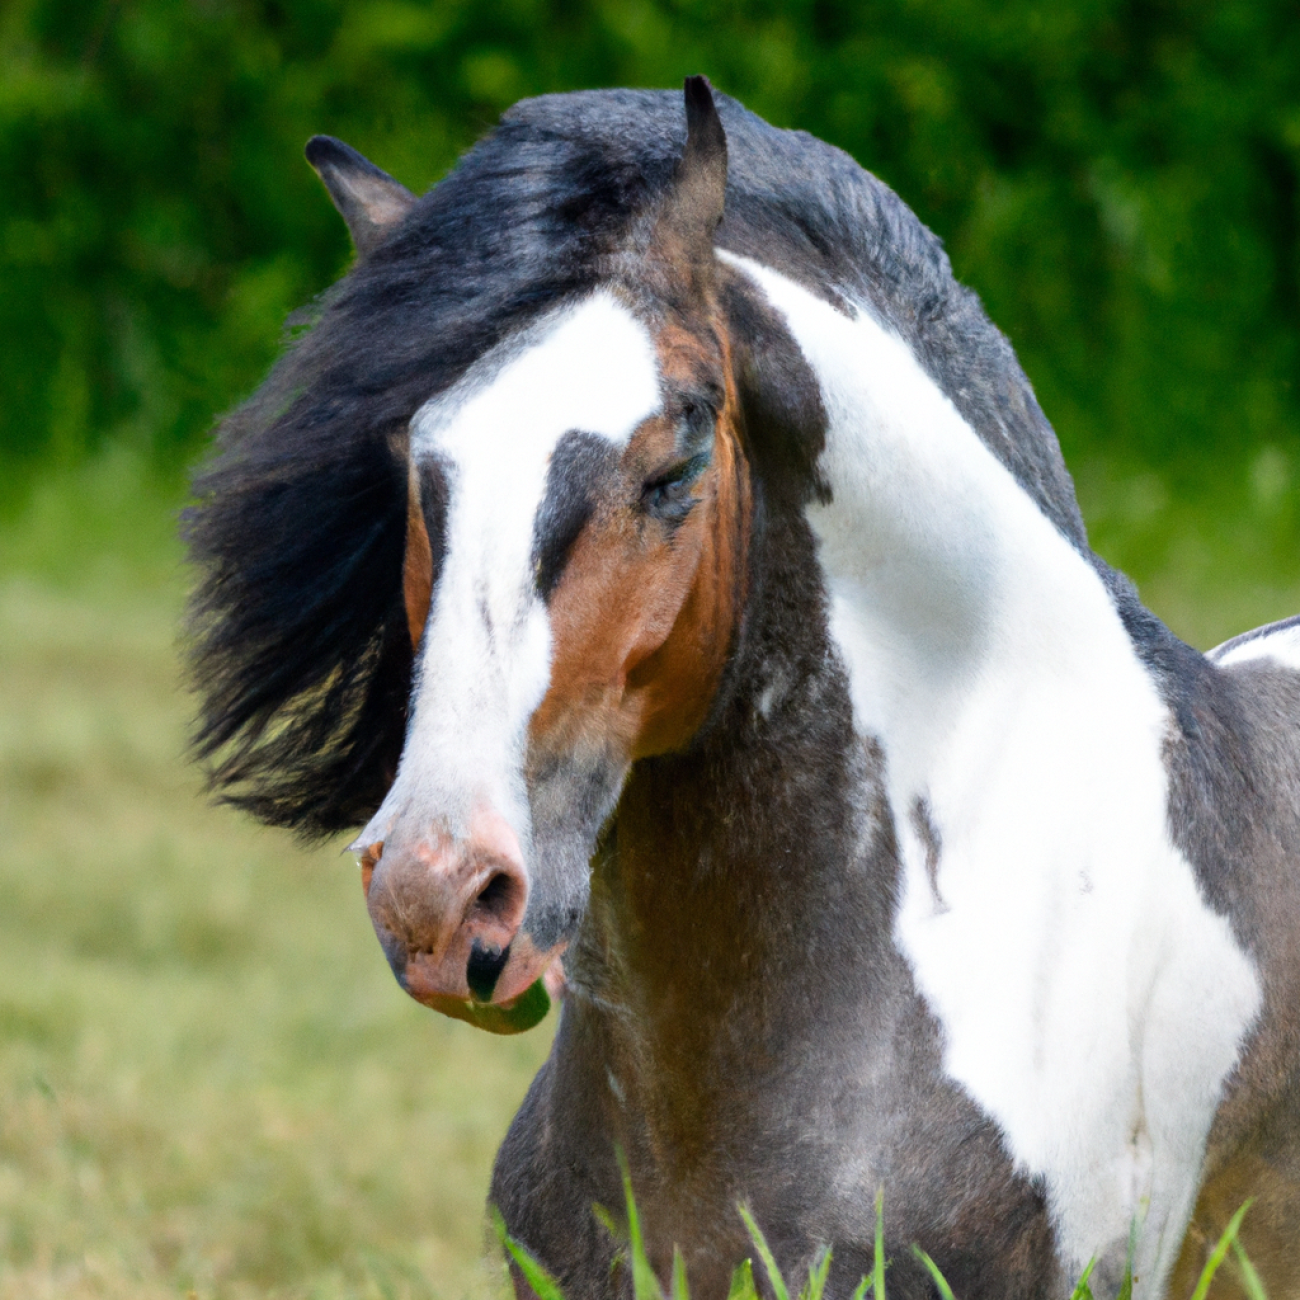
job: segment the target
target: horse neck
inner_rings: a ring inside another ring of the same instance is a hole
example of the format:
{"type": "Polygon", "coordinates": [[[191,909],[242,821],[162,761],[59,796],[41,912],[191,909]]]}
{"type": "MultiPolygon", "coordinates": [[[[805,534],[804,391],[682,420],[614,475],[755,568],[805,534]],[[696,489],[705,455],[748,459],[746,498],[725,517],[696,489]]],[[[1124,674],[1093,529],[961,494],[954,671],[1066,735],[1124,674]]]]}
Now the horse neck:
{"type": "MultiPolygon", "coordinates": [[[[1146,1228],[1135,1265],[1156,1290],[1171,1259],[1161,1234],[1191,1203],[1200,1156],[1159,1126],[1178,1113],[1184,1134],[1208,1133],[1217,1093],[1259,1002],[1256,978],[1225,917],[1208,907],[1174,834],[1186,841],[1188,812],[1172,800],[1167,753],[1185,743],[1155,675],[1144,663],[1093,556],[1068,540],[941,392],[906,345],[865,313],[842,314],[779,276],[754,270],[818,378],[828,419],[821,468],[830,498],[809,511],[831,607],[831,636],[848,673],[855,728],[881,747],[884,791],[898,838],[898,898],[890,938],[943,1032],[943,1067],[1001,1127],[1016,1162],[1044,1177],[1058,1217],[1062,1253],[1080,1266],[1106,1240],[1121,1243],[1143,1195],[1161,1206],[1146,1228]],[[1093,1175],[1101,1167],[1128,1169],[1129,1192],[1117,1201],[1093,1175]],[[1125,1145],[1136,1132],[1150,1155],[1125,1145]]],[[[1134,633],[1168,649],[1156,624],[1134,633]]],[[[1190,651],[1179,670],[1197,670],[1190,651]]]]}
{"type": "Polygon", "coordinates": [[[888,795],[906,853],[933,859],[942,842],[988,852],[1034,839],[1043,846],[1096,832],[1097,812],[1108,804],[1147,836],[1164,834],[1164,773],[1160,758],[1169,715],[1090,556],[1067,539],[969,426],[903,342],[864,312],[847,316],[777,274],[748,263],[746,268],[780,310],[820,384],[829,421],[821,464],[831,500],[809,510],[830,603],[833,638],[848,670],[856,727],[883,747],[888,795]]]}
{"type": "MultiPolygon", "coordinates": [[[[1090,558],[1065,538],[956,411],[903,343],[864,313],[846,315],[775,273],[740,262],[782,316],[820,385],[828,426],[819,468],[830,489],[828,503],[809,506],[803,519],[817,539],[811,574],[766,575],[768,610],[790,605],[808,627],[799,667],[792,670],[770,646],[749,646],[745,668],[755,677],[698,755],[640,765],[628,786],[614,829],[610,870],[597,876],[595,911],[629,988],[690,1018],[679,997],[731,1005],[748,972],[767,993],[757,1003],[779,1019],[777,986],[802,1010],[818,997],[819,934],[868,972],[885,970],[901,948],[925,987],[939,957],[919,955],[929,919],[953,905],[963,910],[962,933],[979,945],[977,916],[998,905],[1020,912],[1047,899],[1060,877],[1088,890],[1093,872],[1112,873],[1170,851],[1166,826],[1167,779],[1161,756],[1170,716],[1090,558]],[[807,687],[784,733],[758,733],[742,715],[764,712],[764,691],[793,680],[807,687]],[[830,613],[823,624],[816,600],[791,595],[811,592],[825,594],[830,613]]],[[[762,563],[770,568],[796,540],[770,542],[762,563]]]]}
{"type": "MultiPolygon", "coordinates": [[[[788,1093],[771,1082],[773,1072],[793,1084],[792,1049],[824,1080],[833,1077],[828,1024],[846,1025],[865,1043],[891,959],[889,938],[897,862],[892,827],[882,799],[880,750],[854,730],[847,680],[831,644],[812,531],[801,509],[773,508],[770,499],[757,509],[751,551],[752,587],[739,644],[717,712],[690,752],[638,762],[624,790],[613,823],[594,865],[591,902],[577,948],[567,963],[584,1024],[599,1023],[604,1066],[624,1097],[623,1115],[643,1115],[664,1160],[716,1162],[720,1117],[735,1116],[739,1134],[763,1107],[780,1109],[788,1093]]],[[[810,1096],[818,1084],[805,1077],[801,1089],[810,1096]]]]}

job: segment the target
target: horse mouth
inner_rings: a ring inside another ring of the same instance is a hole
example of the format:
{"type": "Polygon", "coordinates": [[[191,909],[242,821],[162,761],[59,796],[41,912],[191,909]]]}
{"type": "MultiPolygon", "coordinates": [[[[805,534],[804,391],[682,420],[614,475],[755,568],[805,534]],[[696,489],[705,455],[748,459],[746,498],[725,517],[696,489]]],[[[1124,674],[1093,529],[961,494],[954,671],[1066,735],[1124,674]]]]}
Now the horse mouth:
{"type": "Polygon", "coordinates": [[[421,1004],[444,1015],[497,1034],[521,1033],[538,1025],[550,1009],[552,997],[562,994],[564,983],[561,948],[539,953],[522,934],[500,954],[488,953],[476,962],[473,953],[466,972],[469,986],[465,993],[447,991],[444,963],[425,960],[422,954],[409,959],[398,978],[406,992],[421,1004]]]}
{"type": "Polygon", "coordinates": [[[439,955],[426,952],[407,952],[400,970],[394,967],[399,981],[410,995],[426,1006],[449,999],[481,1006],[511,1007],[535,982],[544,977],[548,968],[559,956],[559,950],[538,950],[526,934],[518,933],[502,950],[476,941],[470,943],[454,942],[449,950],[439,955]]]}

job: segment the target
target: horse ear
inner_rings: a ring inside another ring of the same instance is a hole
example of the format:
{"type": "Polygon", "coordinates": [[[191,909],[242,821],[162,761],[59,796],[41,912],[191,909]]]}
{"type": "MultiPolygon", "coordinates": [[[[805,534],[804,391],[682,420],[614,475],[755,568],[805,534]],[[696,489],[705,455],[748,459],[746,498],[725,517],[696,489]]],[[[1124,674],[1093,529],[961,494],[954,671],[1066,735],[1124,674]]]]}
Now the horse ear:
{"type": "Polygon", "coordinates": [[[412,193],[350,146],[332,137],[320,135],[311,138],[304,149],[307,160],[316,171],[346,223],[359,256],[365,257],[380,243],[389,230],[403,218],[416,199],[412,193]]]}
{"type": "Polygon", "coordinates": [[[703,76],[690,76],[683,83],[688,135],[685,148],[676,168],[663,219],[682,246],[681,250],[693,261],[712,261],[713,235],[723,216],[727,174],[727,142],[708,79],[703,76]]]}

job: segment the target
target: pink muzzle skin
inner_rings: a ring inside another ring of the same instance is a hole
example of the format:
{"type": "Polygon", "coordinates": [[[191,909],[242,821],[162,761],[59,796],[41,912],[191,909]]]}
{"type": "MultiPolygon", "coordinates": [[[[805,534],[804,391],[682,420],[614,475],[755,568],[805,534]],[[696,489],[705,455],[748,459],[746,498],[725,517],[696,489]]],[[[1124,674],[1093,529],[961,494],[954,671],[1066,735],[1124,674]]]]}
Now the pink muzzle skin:
{"type": "Polygon", "coordinates": [[[559,992],[564,982],[559,960],[563,946],[540,952],[520,929],[527,905],[529,883],[517,836],[502,816],[484,804],[475,810],[466,836],[458,841],[447,835],[425,839],[385,857],[382,841],[366,847],[361,856],[362,881],[372,922],[398,981],[414,999],[444,1014],[498,1033],[519,1032],[539,1022],[549,1006],[549,991],[559,992]]]}

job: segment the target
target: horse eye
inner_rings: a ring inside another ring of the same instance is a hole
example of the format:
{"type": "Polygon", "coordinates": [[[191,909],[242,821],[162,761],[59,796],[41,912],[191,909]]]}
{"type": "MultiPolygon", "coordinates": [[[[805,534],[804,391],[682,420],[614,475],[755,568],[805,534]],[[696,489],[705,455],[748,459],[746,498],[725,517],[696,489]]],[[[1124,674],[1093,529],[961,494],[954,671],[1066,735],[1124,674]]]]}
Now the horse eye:
{"type": "Polygon", "coordinates": [[[685,446],[702,446],[713,441],[718,412],[714,407],[706,403],[687,402],[683,408],[681,415],[681,422],[684,427],[686,436],[685,446]]]}
{"type": "Polygon", "coordinates": [[[708,453],[701,453],[672,467],[643,486],[642,502],[646,510],[657,517],[673,523],[683,520],[695,504],[696,499],[690,493],[693,485],[707,467],[711,458],[708,453]]]}

